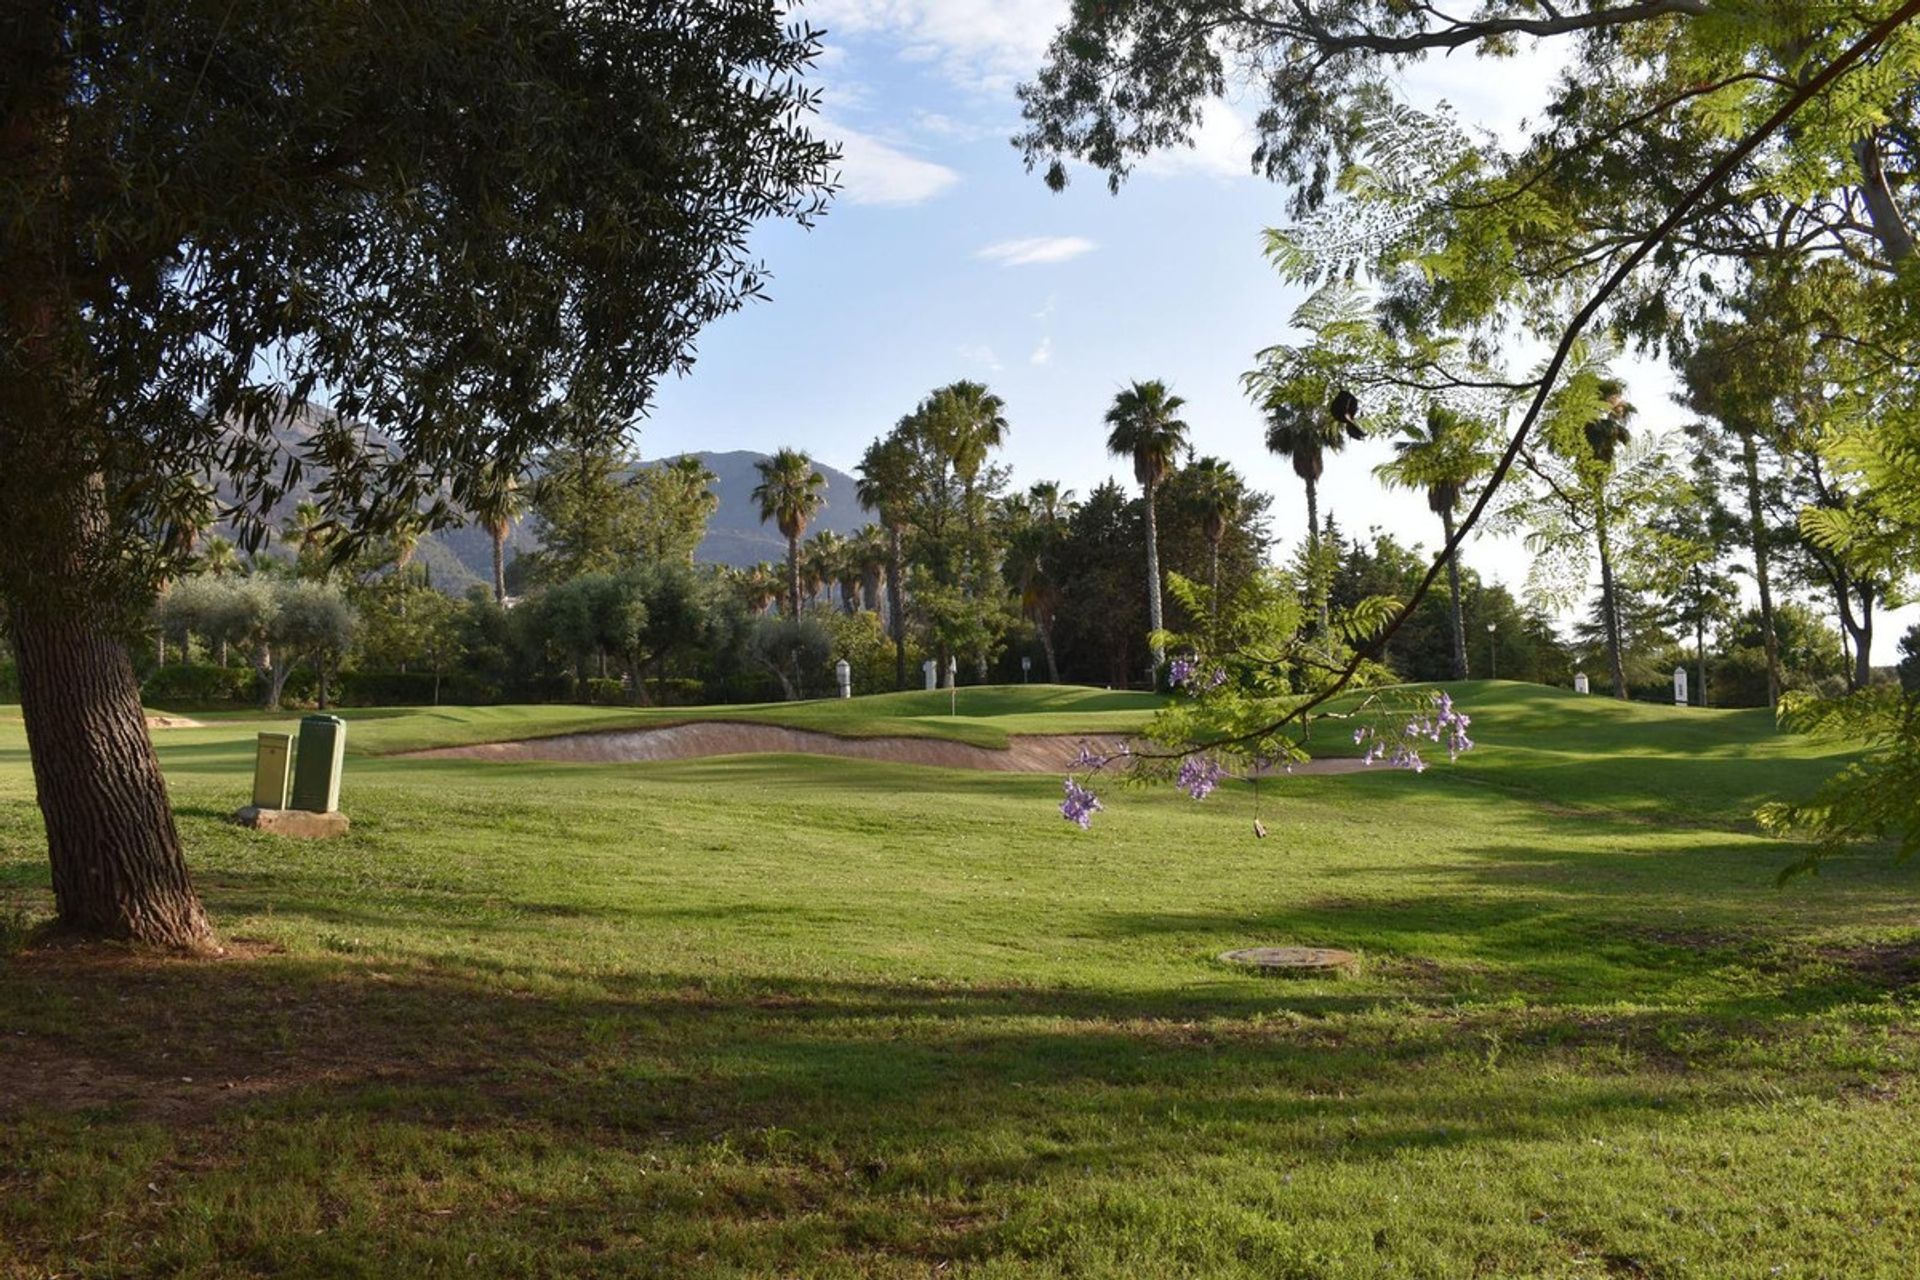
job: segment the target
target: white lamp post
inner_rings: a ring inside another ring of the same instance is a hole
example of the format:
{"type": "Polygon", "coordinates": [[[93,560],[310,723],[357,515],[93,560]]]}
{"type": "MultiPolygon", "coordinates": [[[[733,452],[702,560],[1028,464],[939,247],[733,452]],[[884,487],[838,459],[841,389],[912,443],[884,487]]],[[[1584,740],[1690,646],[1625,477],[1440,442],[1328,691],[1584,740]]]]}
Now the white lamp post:
{"type": "Polygon", "coordinates": [[[1489,639],[1490,679],[1497,679],[1497,653],[1495,637],[1497,626],[1497,622],[1487,622],[1486,627],[1489,639]]]}

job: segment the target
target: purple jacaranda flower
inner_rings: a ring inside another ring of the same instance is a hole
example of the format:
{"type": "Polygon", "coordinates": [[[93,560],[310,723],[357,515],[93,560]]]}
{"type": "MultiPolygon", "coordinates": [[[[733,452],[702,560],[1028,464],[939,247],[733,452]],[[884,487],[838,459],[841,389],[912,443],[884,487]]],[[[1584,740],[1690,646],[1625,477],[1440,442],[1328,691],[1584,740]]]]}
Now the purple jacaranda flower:
{"type": "Polygon", "coordinates": [[[1209,690],[1217,689],[1226,683],[1229,677],[1227,671],[1223,668],[1216,667],[1210,675],[1208,685],[1209,690]]]}
{"type": "Polygon", "coordinates": [[[1174,658],[1169,667],[1169,684],[1174,687],[1182,687],[1187,685],[1194,675],[1196,664],[1189,658],[1182,656],[1174,658]]]}
{"type": "Polygon", "coordinates": [[[1207,755],[1188,756],[1181,764],[1178,773],[1177,784],[1196,801],[1204,800],[1217,786],[1222,776],[1222,768],[1217,760],[1207,755]]]}
{"type": "Polygon", "coordinates": [[[1102,806],[1095,794],[1070,777],[1064,780],[1065,797],[1059,809],[1064,819],[1076,823],[1083,831],[1090,828],[1092,814],[1101,811],[1102,806]]]}

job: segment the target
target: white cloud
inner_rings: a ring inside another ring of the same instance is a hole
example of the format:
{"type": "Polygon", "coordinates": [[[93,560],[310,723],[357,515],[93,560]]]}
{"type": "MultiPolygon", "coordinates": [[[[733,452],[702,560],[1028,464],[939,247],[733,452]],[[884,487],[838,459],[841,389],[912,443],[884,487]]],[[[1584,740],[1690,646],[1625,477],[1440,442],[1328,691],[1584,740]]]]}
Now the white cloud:
{"type": "Polygon", "coordinates": [[[1200,176],[1224,180],[1250,177],[1251,159],[1257,140],[1252,129],[1233,107],[1217,99],[1203,107],[1199,126],[1193,130],[1192,146],[1173,146],[1154,152],[1140,161],[1136,170],[1138,174],[1159,177],[1200,176]]]}
{"type": "Polygon", "coordinates": [[[839,37],[883,36],[898,42],[900,57],[917,62],[936,61],[949,80],[971,90],[1000,95],[1038,71],[1050,39],[1068,15],[1067,0],[809,0],[799,15],[825,31],[829,46],[839,37]]]}
{"type": "Polygon", "coordinates": [[[959,181],[959,174],[943,165],[917,157],[873,136],[841,127],[828,127],[825,132],[839,141],[842,151],[840,172],[844,199],[853,204],[902,206],[920,204],[941,194],[959,181]]]}
{"type": "Polygon", "coordinates": [[[997,355],[990,346],[982,344],[962,344],[956,348],[956,353],[965,363],[984,366],[988,371],[997,373],[1004,367],[997,355]]]}
{"type": "Polygon", "coordinates": [[[1057,263],[1067,261],[1091,251],[1097,247],[1093,241],[1079,236],[1035,237],[1002,241],[985,246],[976,252],[976,258],[999,263],[1004,266],[1014,266],[1057,263]]]}
{"type": "Polygon", "coordinates": [[[1050,362],[1052,355],[1052,344],[1050,335],[1042,338],[1040,342],[1029,357],[1029,363],[1036,366],[1046,365],[1050,362]]]}

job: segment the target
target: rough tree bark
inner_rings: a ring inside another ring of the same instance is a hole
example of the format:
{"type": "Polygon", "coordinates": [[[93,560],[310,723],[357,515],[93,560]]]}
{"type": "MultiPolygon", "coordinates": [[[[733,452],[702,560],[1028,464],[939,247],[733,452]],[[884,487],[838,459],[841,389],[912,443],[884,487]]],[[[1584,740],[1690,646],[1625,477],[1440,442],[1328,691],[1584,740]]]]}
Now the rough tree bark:
{"type": "Polygon", "coordinates": [[[142,582],[124,581],[101,472],[98,411],[90,402],[74,299],[59,250],[67,66],[61,53],[58,5],[11,24],[10,74],[0,88],[0,169],[10,181],[44,187],[46,218],[10,227],[0,242],[0,593],[18,667],[28,748],[45,827],[58,921],[70,931],[186,950],[213,947],[212,929],[192,887],[163,781],[148,735],[124,630],[142,582]]]}
{"type": "Polygon", "coordinates": [[[45,822],[58,919],[62,927],[86,934],[173,948],[203,950],[213,946],[213,932],[190,882],[168,798],[139,703],[137,685],[125,645],[86,617],[46,613],[11,605],[13,642],[19,665],[22,704],[39,803],[45,822]]]}

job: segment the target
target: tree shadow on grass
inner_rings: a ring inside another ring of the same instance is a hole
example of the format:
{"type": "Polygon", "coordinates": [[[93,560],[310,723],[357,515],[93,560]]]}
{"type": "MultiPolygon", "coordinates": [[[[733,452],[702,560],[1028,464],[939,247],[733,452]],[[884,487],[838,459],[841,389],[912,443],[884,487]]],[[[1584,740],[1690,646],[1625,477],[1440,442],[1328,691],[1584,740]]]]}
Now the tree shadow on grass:
{"type": "MultiPolygon", "coordinates": [[[[1284,1170],[1327,1161],[1346,1166],[1603,1133],[1650,1133],[1684,1113],[1693,1124],[1750,1100],[1750,1081],[1730,1042],[1751,1040],[1688,1008],[1601,1012],[1569,1007],[1464,1006],[1433,990],[1232,980],[1204,989],[1123,989],[656,973],[493,972],[379,958],[286,955],[254,947],[244,959],[191,963],[84,951],[31,953],[1,967],[0,1163],[36,1172],[44,1192],[85,1166],[73,1152],[125,1146],[128,1177],[92,1188],[95,1245],[37,1236],[25,1201],[0,1212],[0,1234],[45,1245],[21,1256],[94,1261],[142,1230],[191,1270],[195,1248],[257,1250],[258,1269],[303,1274],[374,1273],[441,1262],[447,1241],[497,1273],[583,1274],[686,1269],[692,1257],[811,1273],[1049,1257],[1098,1227],[1101,1198],[1234,1162],[1253,1186],[1276,1186],[1284,1170]],[[154,1216],[155,1198],[195,1206],[192,1214],[154,1216]],[[302,1203],[259,1211],[275,1185],[302,1203]],[[308,1201],[337,1215],[307,1230],[308,1201]],[[317,1233],[328,1247],[300,1255],[298,1240],[317,1233]]],[[[1827,1097],[1857,1073],[1838,1054],[1774,1076],[1776,1099],[1827,1097]]]]}

